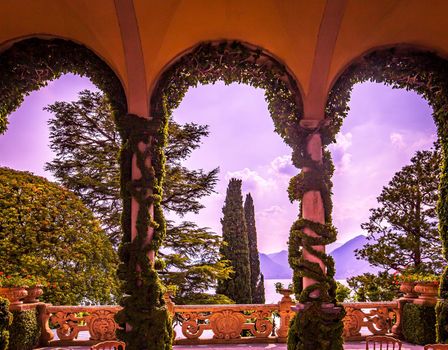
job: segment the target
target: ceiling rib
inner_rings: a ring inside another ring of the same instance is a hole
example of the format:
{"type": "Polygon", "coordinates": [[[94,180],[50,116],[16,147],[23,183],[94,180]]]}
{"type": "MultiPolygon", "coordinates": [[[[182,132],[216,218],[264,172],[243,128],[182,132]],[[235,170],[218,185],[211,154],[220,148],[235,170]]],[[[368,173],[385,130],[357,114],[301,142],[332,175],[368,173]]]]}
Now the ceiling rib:
{"type": "Polygon", "coordinates": [[[327,0],[320,26],[316,46],[308,89],[308,93],[305,97],[304,104],[304,119],[310,119],[319,120],[324,118],[324,113],[327,91],[326,93],[327,80],[334,50],[340,27],[345,11],[347,0],[327,0]]]}
{"type": "Polygon", "coordinates": [[[127,75],[128,77],[127,92],[128,112],[144,117],[149,118],[149,99],[147,93],[147,87],[145,65],[141,43],[140,35],[133,0],[115,0],[115,6],[120,29],[126,64],[127,75]]]}

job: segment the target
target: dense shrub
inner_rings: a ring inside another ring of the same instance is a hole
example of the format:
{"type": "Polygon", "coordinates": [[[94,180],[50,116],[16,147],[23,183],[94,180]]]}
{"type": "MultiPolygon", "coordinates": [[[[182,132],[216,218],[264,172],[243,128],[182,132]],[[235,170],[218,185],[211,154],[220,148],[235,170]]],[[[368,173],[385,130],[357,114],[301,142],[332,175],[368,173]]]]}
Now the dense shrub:
{"type": "Polygon", "coordinates": [[[195,293],[190,295],[186,299],[175,297],[175,303],[181,305],[185,304],[188,305],[197,305],[220,304],[234,304],[234,301],[224,295],[220,294],[195,293]]]}
{"type": "Polygon", "coordinates": [[[0,350],[5,350],[8,348],[9,338],[9,332],[8,328],[11,324],[12,320],[12,315],[9,311],[9,302],[7,299],[0,297],[0,350]]]}
{"type": "Polygon", "coordinates": [[[23,311],[13,311],[13,321],[9,329],[10,335],[10,339],[9,350],[30,350],[34,348],[38,343],[40,334],[40,326],[38,322],[36,310],[27,310],[23,311]]]}
{"type": "Polygon", "coordinates": [[[435,329],[436,321],[435,306],[425,306],[408,303],[404,305],[402,319],[403,335],[405,340],[411,343],[423,345],[436,342],[436,336],[435,329]]]}
{"type": "Polygon", "coordinates": [[[22,274],[44,279],[52,283],[46,288],[42,300],[58,305],[75,305],[81,303],[108,304],[114,301],[113,296],[118,294],[118,285],[115,273],[118,257],[100,226],[89,209],[72,193],[61,186],[31,173],[0,167],[0,270],[7,275],[22,274]]]}

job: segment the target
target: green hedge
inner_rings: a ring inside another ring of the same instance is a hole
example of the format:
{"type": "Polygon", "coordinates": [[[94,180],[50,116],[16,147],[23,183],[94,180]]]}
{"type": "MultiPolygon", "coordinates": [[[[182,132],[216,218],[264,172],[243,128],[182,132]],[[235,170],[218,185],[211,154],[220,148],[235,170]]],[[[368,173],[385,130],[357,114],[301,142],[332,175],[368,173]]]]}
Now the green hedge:
{"type": "Polygon", "coordinates": [[[435,330],[436,322],[435,306],[429,306],[417,305],[410,303],[404,305],[402,317],[402,327],[404,339],[410,343],[423,345],[437,342],[436,341],[436,334],[435,330]]]}
{"type": "Polygon", "coordinates": [[[13,311],[13,321],[9,329],[10,337],[9,350],[30,350],[34,348],[38,343],[40,334],[40,326],[38,322],[36,310],[27,310],[25,311],[13,311]]]}
{"type": "Polygon", "coordinates": [[[440,300],[437,304],[435,309],[436,311],[437,318],[436,329],[436,337],[437,342],[442,342],[448,340],[448,302],[445,298],[444,300],[440,300]]]}
{"type": "Polygon", "coordinates": [[[9,332],[8,327],[11,325],[12,321],[12,315],[9,311],[9,302],[7,299],[0,297],[0,350],[5,350],[8,348],[9,340],[9,332]]]}

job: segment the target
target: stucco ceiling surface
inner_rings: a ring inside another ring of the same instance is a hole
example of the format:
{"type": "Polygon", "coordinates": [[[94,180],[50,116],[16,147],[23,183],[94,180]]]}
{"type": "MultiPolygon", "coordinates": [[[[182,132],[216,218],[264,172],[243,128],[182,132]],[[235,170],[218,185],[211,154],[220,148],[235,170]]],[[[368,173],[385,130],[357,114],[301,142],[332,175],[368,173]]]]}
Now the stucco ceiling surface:
{"type": "Polygon", "coordinates": [[[295,77],[306,99],[313,81],[319,81],[318,90],[327,91],[335,79],[350,62],[367,51],[386,46],[407,44],[430,49],[444,56],[448,51],[448,0],[377,0],[373,1],[343,0],[162,0],[0,0],[0,48],[5,49],[14,41],[33,36],[66,38],[85,45],[94,51],[111,66],[123,82],[128,93],[144,87],[147,97],[162,70],[178,56],[201,41],[228,39],[240,40],[264,48],[287,66],[295,77]],[[132,90],[133,79],[128,79],[133,68],[133,74],[142,74],[146,79],[132,90]],[[120,20],[123,7],[129,12],[126,21],[120,20]],[[342,14],[340,22],[330,20],[338,13],[342,14]],[[133,20],[135,31],[127,28],[133,20]],[[334,39],[327,39],[333,33],[334,39]]]}

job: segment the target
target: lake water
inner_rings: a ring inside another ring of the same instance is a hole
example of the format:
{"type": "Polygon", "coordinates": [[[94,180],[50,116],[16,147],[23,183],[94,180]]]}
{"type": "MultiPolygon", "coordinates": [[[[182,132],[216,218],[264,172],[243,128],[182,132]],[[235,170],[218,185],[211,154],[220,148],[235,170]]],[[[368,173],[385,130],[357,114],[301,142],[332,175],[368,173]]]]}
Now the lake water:
{"type": "Polygon", "coordinates": [[[275,289],[275,283],[280,282],[282,283],[285,288],[287,288],[290,283],[291,285],[292,281],[293,280],[287,279],[266,279],[265,281],[264,279],[265,293],[265,300],[266,304],[276,303],[280,301],[282,297],[282,295],[277,293],[275,289]]]}

